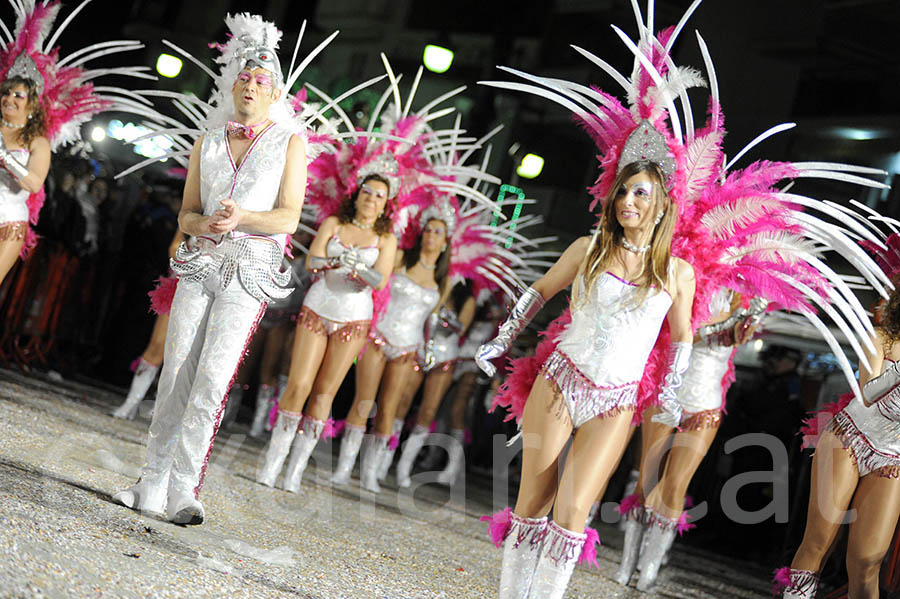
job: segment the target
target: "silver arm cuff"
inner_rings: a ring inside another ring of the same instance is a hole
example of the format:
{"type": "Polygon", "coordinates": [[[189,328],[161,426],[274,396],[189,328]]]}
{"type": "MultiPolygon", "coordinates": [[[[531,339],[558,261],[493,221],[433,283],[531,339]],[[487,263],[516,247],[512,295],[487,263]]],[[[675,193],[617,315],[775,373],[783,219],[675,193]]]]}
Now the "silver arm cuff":
{"type": "Polygon", "coordinates": [[[670,346],[668,369],[658,397],[658,402],[661,412],[652,417],[651,421],[673,427],[677,427],[680,423],[682,416],[682,409],[677,400],[677,390],[682,386],[684,375],[690,364],[690,358],[692,351],[692,344],[688,342],[672,342],[670,346]]]}
{"type": "Polygon", "coordinates": [[[0,146],[0,164],[18,180],[20,180],[29,174],[29,170],[26,165],[21,164],[4,146],[0,146]]]}
{"type": "Polygon", "coordinates": [[[309,260],[310,270],[317,271],[328,270],[338,268],[341,266],[340,257],[330,257],[310,256],[309,260]]]}
{"type": "Polygon", "coordinates": [[[384,278],[380,272],[361,263],[357,263],[353,268],[354,274],[373,289],[378,287],[382,282],[384,278]]]}
{"type": "Polygon", "coordinates": [[[475,358],[476,363],[488,376],[493,376],[496,370],[490,360],[499,357],[508,351],[515,339],[541,309],[544,305],[545,301],[541,294],[530,286],[519,299],[511,311],[506,321],[502,324],[496,337],[478,348],[475,358]]]}
{"type": "Polygon", "coordinates": [[[900,363],[895,362],[882,373],[865,384],[862,391],[866,403],[870,405],[881,400],[900,385],[900,363]]]}

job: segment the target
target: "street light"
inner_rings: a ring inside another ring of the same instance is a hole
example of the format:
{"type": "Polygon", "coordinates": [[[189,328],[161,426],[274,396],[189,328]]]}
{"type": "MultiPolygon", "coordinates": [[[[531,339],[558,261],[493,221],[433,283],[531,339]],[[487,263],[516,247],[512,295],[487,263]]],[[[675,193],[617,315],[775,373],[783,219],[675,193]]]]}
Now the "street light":
{"type": "Polygon", "coordinates": [[[517,175],[524,178],[533,179],[537,177],[541,172],[544,165],[544,159],[536,154],[528,153],[522,159],[516,170],[517,175]]]}
{"type": "Polygon", "coordinates": [[[165,53],[161,53],[156,63],[156,70],[161,75],[168,78],[174,78],[180,73],[183,63],[181,59],[175,56],[165,53]]]}
{"type": "Polygon", "coordinates": [[[98,143],[103,141],[106,137],[106,132],[104,128],[100,126],[95,126],[91,131],[90,136],[92,141],[98,143]]]}
{"type": "Polygon", "coordinates": [[[423,64],[429,70],[436,73],[444,73],[449,69],[452,63],[454,55],[453,51],[447,48],[437,45],[429,44],[425,46],[423,57],[423,64]]]}

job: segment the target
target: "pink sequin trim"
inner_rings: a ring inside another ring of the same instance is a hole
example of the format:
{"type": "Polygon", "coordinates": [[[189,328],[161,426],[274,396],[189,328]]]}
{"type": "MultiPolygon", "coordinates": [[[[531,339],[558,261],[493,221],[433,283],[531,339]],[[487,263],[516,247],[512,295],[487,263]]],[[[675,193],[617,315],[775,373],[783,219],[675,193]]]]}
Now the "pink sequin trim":
{"type": "Polygon", "coordinates": [[[681,432],[690,431],[694,431],[713,428],[717,428],[721,425],[722,413],[720,409],[713,409],[694,413],[686,414],[679,428],[681,432]]]}
{"type": "Polygon", "coordinates": [[[324,319],[308,307],[304,306],[297,317],[297,326],[302,327],[318,335],[329,337],[335,336],[338,341],[343,343],[368,336],[371,320],[352,321],[345,323],[338,323],[324,319]]]}
{"type": "Polygon", "coordinates": [[[900,456],[883,453],[872,446],[863,432],[859,429],[846,411],[838,412],[828,425],[827,429],[837,437],[853,459],[861,477],[874,472],[879,477],[895,479],[900,478],[900,456]]]}
{"type": "Polygon", "coordinates": [[[576,428],[594,418],[607,418],[617,416],[623,412],[635,410],[638,382],[610,387],[598,386],[580,371],[574,363],[562,352],[558,350],[551,353],[539,372],[554,388],[554,393],[565,401],[573,424],[576,428]]]}
{"type": "Polygon", "coordinates": [[[229,391],[234,384],[237,378],[239,369],[241,364],[249,352],[249,345],[267,308],[267,302],[261,302],[257,315],[252,325],[245,341],[244,347],[222,400],[216,414],[214,428],[209,442],[209,446],[203,461],[198,482],[194,490],[194,497],[197,498],[205,480],[205,477],[214,442],[218,432],[229,395],[229,391]]]}

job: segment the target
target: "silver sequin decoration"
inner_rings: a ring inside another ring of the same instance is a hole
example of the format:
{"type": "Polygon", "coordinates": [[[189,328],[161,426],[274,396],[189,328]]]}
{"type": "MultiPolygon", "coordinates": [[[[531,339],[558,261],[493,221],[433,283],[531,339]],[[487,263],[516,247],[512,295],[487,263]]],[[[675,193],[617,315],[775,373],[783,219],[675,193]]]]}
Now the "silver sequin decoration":
{"type": "Polygon", "coordinates": [[[622,150],[617,167],[617,173],[621,171],[626,165],[643,160],[647,160],[658,164],[667,179],[675,172],[676,164],[663,135],[647,120],[642,120],[636,130],[629,135],[622,150]]]}

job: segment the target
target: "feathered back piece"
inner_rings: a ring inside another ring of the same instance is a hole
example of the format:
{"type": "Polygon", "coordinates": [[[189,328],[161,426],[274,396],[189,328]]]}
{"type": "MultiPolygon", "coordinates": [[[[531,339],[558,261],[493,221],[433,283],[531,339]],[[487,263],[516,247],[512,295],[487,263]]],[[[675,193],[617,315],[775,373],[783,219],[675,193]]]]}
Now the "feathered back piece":
{"type": "MultiPolygon", "coordinates": [[[[697,129],[686,90],[708,85],[697,69],[676,66],[670,50],[700,1],[693,2],[676,26],[653,34],[653,0],[649,0],[646,20],[632,1],[640,38],[635,42],[616,26],[613,30],[635,57],[629,78],[595,55],[577,46],[572,48],[609,75],[626,98],[624,103],[609,93],[574,82],[536,76],[501,67],[530,83],[490,81],[482,83],[500,88],[522,91],[548,98],[570,110],[597,145],[600,174],[589,191],[594,197],[591,209],[607,195],[614,180],[629,136],[640,127],[650,123],[665,140],[676,169],[668,181],[669,193],[678,206],[679,215],[672,244],[672,254],[692,263],[697,282],[692,321],[695,328],[708,320],[710,299],[723,286],[748,296],[765,298],[773,309],[789,309],[803,314],[821,333],[838,358],[848,381],[856,387],[853,371],[836,338],[816,313],[822,309],[846,337],[859,357],[864,361],[863,345],[868,345],[871,322],[843,278],[823,262],[824,251],[838,252],[882,295],[890,284],[886,276],[854,241],[860,238],[881,242],[856,219],[846,217],[849,209],[789,192],[778,186],[800,178],[830,179],[870,187],[885,187],[874,178],[886,174],[880,170],[833,163],[782,163],[759,161],[738,171],[731,168],[745,153],[769,136],[794,127],[791,122],[766,130],[727,162],[721,145],[725,132],[715,69],[703,38],[696,34],[705,65],[709,91],[705,124],[697,129]]],[[[646,368],[639,395],[639,408],[655,400],[667,362],[669,334],[665,325],[646,368]]]]}
{"type": "MultiPolygon", "coordinates": [[[[35,83],[45,117],[45,131],[52,150],[81,139],[80,126],[100,111],[109,110],[131,112],[135,103],[130,92],[120,88],[106,86],[95,89],[93,80],[106,75],[124,75],[149,79],[155,79],[146,72],[148,67],[128,67],[89,69],[86,64],[101,56],[142,48],[143,43],[123,40],[98,42],[62,57],[57,42],[62,33],[89,1],[85,0],[54,30],[54,25],[60,9],[59,1],[9,0],[16,17],[15,27],[11,30],[0,20],[0,81],[15,76],[27,77],[35,83]]],[[[45,194],[41,191],[30,196],[28,201],[30,225],[36,224],[45,194]]],[[[37,238],[29,228],[21,255],[26,256],[35,245],[37,238]]]]}

